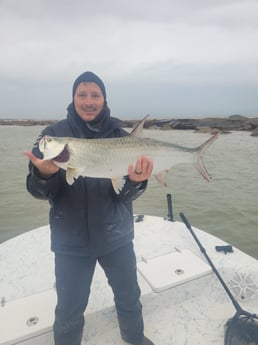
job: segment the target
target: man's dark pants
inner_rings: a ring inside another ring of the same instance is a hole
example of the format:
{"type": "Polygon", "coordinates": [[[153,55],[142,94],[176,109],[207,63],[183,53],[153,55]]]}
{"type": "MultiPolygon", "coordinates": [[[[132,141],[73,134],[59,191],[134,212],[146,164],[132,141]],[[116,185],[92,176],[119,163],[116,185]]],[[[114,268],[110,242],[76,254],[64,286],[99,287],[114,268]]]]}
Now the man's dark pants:
{"type": "Polygon", "coordinates": [[[142,307],[139,300],[140,294],[140,290],[137,281],[136,260],[132,242],[100,258],[75,256],[56,254],[55,259],[56,286],[58,299],[55,313],[54,332],[55,345],[80,345],[82,337],[84,324],[84,312],[87,306],[91,283],[97,260],[103,268],[114,294],[114,298],[119,324],[121,335],[123,339],[133,344],[140,343],[143,337],[143,328],[142,307]]]}

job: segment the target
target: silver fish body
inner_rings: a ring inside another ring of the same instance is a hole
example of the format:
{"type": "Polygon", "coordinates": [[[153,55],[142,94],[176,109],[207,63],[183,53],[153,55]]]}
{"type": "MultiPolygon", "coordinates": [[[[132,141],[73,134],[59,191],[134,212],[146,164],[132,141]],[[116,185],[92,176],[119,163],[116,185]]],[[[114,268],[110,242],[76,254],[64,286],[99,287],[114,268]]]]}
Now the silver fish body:
{"type": "MultiPolygon", "coordinates": [[[[214,135],[201,145],[195,148],[189,148],[174,144],[153,139],[140,137],[136,128],[129,136],[117,138],[91,139],[82,139],[63,137],[56,137],[44,136],[40,141],[39,148],[43,155],[43,159],[47,160],[51,160],[59,167],[66,170],[66,178],[68,183],[73,184],[75,177],[84,176],[99,178],[107,178],[112,179],[113,185],[118,194],[121,187],[117,181],[128,174],[128,168],[129,164],[135,164],[137,160],[140,156],[146,156],[152,158],[154,165],[153,174],[161,183],[165,185],[165,174],[169,171],[172,166],[182,163],[192,162],[194,160],[194,165],[203,177],[209,181],[211,178],[206,169],[203,163],[202,156],[207,147],[211,145],[217,138],[218,134],[214,135]]],[[[138,127],[142,130],[143,126],[143,121],[138,127]]]]}

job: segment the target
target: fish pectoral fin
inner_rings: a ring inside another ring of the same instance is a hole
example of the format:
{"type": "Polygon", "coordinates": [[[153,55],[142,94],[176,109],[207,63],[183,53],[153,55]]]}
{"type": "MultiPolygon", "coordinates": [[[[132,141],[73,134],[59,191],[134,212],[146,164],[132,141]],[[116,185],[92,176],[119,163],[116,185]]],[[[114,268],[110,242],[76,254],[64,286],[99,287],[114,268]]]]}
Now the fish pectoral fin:
{"type": "Polygon", "coordinates": [[[78,173],[76,169],[75,168],[67,167],[66,174],[66,180],[69,185],[72,185],[74,183],[75,179],[76,178],[78,177],[78,173]]]}
{"type": "Polygon", "coordinates": [[[119,177],[113,178],[111,180],[113,188],[116,193],[116,194],[120,194],[120,193],[124,186],[126,181],[126,177],[124,175],[123,177],[119,177]]]}
{"type": "Polygon", "coordinates": [[[166,177],[166,173],[167,174],[169,170],[164,170],[166,171],[163,171],[155,175],[154,175],[158,182],[162,184],[165,187],[167,187],[166,177]]]}

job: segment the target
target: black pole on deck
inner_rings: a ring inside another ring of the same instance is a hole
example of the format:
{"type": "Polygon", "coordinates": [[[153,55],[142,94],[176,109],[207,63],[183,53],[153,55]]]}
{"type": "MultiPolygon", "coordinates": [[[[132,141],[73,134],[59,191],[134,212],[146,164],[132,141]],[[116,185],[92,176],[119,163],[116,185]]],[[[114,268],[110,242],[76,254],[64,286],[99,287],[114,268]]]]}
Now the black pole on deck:
{"type": "Polygon", "coordinates": [[[167,220],[170,221],[174,221],[173,211],[172,202],[172,198],[171,194],[167,194],[167,201],[168,213],[167,220]]]}

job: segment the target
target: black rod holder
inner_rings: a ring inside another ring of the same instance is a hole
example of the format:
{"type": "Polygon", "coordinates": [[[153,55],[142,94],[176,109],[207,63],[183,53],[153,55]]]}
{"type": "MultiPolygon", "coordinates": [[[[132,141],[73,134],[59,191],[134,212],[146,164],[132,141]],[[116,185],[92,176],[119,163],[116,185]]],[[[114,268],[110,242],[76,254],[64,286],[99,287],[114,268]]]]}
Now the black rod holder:
{"type": "Polygon", "coordinates": [[[172,202],[172,198],[171,194],[167,194],[167,201],[168,213],[167,220],[170,221],[174,221],[173,211],[172,202]]]}

